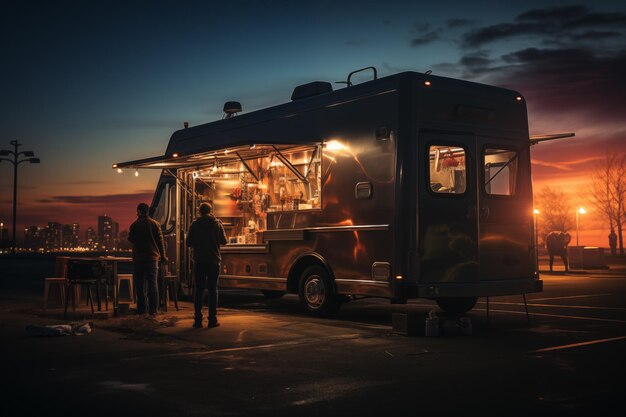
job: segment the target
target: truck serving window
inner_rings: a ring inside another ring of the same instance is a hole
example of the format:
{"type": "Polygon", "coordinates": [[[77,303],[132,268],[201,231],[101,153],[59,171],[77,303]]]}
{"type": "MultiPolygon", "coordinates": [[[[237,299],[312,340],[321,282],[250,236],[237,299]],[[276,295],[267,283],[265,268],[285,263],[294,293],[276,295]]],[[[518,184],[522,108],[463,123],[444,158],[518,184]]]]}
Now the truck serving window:
{"type": "Polygon", "coordinates": [[[464,149],[460,147],[447,145],[433,145],[429,147],[429,176],[430,190],[439,194],[463,194],[466,190],[466,153],[464,149]]]}
{"type": "Polygon", "coordinates": [[[230,244],[259,244],[262,233],[267,227],[267,214],[273,212],[286,212],[321,209],[321,152],[319,146],[283,146],[259,145],[247,150],[229,151],[214,158],[209,158],[207,164],[192,172],[195,194],[198,199],[196,208],[204,201],[212,203],[215,216],[221,220],[225,227],[230,244]]]}
{"type": "Polygon", "coordinates": [[[484,184],[486,193],[492,195],[510,196],[515,194],[516,190],[516,185],[517,169],[518,165],[517,160],[517,152],[510,150],[504,149],[486,148],[483,153],[484,167],[484,184]]]}

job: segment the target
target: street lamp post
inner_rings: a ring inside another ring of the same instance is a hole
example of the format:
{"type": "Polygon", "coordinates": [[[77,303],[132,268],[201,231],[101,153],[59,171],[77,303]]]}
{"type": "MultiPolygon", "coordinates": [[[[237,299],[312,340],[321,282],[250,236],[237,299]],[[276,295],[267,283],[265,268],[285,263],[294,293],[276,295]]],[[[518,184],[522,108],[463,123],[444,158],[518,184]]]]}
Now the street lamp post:
{"type": "Polygon", "coordinates": [[[9,142],[14,147],[14,151],[6,150],[0,150],[0,161],[7,161],[13,164],[14,168],[13,195],[13,217],[12,240],[12,253],[15,253],[16,249],[16,225],[17,181],[18,165],[24,162],[36,163],[40,163],[39,157],[37,159],[32,151],[26,151],[18,152],[18,147],[22,145],[16,139],[9,142]],[[13,159],[5,158],[1,158],[1,157],[13,155],[13,159]],[[22,155],[26,159],[19,159],[22,155]]]}
{"type": "Polygon", "coordinates": [[[538,272],[539,270],[539,262],[538,249],[539,245],[538,238],[538,216],[540,213],[539,209],[534,209],[533,212],[534,216],[535,236],[535,241],[536,261],[536,268],[538,272]]]}
{"type": "Polygon", "coordinates": [[[579,214],[586,214],[586,210],[582,206],[578,206],[576,210],[576,246],[579,246],[579,214]]]}

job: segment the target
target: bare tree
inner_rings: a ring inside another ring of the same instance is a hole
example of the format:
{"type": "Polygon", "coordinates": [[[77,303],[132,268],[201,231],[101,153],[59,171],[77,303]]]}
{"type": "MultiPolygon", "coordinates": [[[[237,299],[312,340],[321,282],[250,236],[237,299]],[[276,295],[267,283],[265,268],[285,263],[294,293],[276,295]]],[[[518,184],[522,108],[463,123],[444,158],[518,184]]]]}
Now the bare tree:
{"type": "Polygon", "coordinates": [[[617,160],[612,178],[613,188],[613,196],[617,210],[615,219],[617,231],[620,255],[623,256],[624,254],[623,227],[623,223],[626,219],[626,154],[622,154],[617,160]]]}
{"type": "Polygon", "coordinates": [[[541,214],[538,220],[538,233],[545,242],[545,236],[552,231],[562,231],[566,232],[575,227],[575,222],[573,218],[575,214],[569,199],[561,189],[555,189],[545,186],[535,195],[535,207],[539,209],[541,214]]]}
{"type": "Polygon", "coordinates": [[[618,155],[607,151],[605,159],[600,163],[596,165],[591,173],[590,178],[584,190],[584,194],[589,203],[602,213],[609,225],[611,232],[616,231],[618,238],[620,255],[624,254],[623,235],[622,230],[624,221],[626,220],[626,155],[618,155]]]}

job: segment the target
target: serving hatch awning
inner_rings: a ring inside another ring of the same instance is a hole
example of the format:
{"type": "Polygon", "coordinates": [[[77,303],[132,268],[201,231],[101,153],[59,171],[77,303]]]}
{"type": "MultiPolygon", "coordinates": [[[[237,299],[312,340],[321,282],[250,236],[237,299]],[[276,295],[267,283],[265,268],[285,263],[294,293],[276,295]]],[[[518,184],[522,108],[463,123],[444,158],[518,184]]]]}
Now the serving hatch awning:
{"type": "Polygon", "coordinates": [[[263,157],[275,153],[280,153],[311,149],[311,147],[322,145],[321,143],[273,144],[250,144],[234,146],[226,148],[214,149],[207,149],[186,154],[173,153],[136,160],[112,164],[113,169],[171,169],[192,168],[201,167],[216,163],[221,164],[243,159],[243,160],[263,157]]]}
{"type": "Polygon", "coordinates": [[[558,139],[573,137],[575,136],[575,133],[559,133],[561,134],[557,134],[535,135],[531,135],[529,138],[531,145],[535,145],[541,142],[553,140],[558,139]]]}

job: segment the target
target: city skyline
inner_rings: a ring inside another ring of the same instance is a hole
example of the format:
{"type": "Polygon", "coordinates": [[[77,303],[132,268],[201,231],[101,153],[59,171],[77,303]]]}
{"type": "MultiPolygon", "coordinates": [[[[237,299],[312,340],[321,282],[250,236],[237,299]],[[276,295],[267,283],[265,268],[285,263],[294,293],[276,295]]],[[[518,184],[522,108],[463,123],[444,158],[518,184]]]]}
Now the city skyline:
{"type": "MultiPolygon", "coordinates": [[[[97,217],[99,226],[96,230],[91,226],[87,226],[83,231],[79,223],[75,222],[67,224],[54,221],[47,221],[47,226],[31,225],[24,228],[22,234],[18,233],[17,245],[18,249],[49,252],[76,249],[98,251],[114,251],[130,249],[130,242],[127,242],[128,230],[119,230],[119,223],[114,221],[110,216],[102,215],[97,217]]],[[[9,234],[3,232],[2,240],[9,244],[9,234]]]]}

